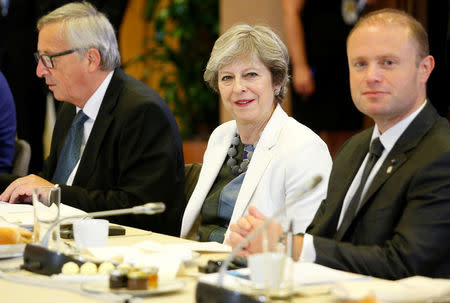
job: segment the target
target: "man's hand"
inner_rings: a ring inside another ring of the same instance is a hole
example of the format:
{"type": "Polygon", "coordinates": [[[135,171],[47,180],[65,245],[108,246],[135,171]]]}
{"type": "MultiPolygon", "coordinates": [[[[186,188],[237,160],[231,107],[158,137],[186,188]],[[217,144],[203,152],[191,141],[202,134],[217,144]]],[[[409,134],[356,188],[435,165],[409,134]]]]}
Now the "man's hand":
{"type": "Polygon", "coordinates": [[[32,202],[32,196],[33,188],[40,186],[53,186],[55,185],[42,178],[36,175],[32,174],[25,177],[19,178],[12,182],[5,190],[0,196],[0,201],[12,203],[23,202],[32,202]]]}
{"type": "MultiPolygon", "coordinates": [[[[230,245],[234,248],[244,241],[248,234],[263,224],[265,217],[255,206],[250,206],[247,215],[239,219],[236,224],[232,224],[230,227],[231,232],[229,237],[226,243],[230,245]]],[[[268,244],[269,248],[274,246],[278,241],[279,237],[282,233],[282,228],[280,224],[276,222],[271,222],[266,228],[266,232],[268,236],[268,244]]],[[[247,256],[254,253],[262,252],[263,249],[262,244],[262,233],[258,235],[239,253],[242,255],[247,256]]]]}

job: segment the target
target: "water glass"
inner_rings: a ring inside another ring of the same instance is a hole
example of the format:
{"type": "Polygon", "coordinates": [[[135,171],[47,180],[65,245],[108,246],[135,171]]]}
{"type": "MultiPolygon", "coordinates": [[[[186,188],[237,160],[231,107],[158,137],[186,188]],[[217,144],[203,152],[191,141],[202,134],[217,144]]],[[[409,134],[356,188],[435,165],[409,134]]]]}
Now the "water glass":
{"type": "Polygon", "coordinates": [[[60,235],[60,229],[58,223],[50,232],[49,229],[52,224],[59,220],[60,216],[60,203],[61,189],[57,186],[43,186],[34,188],[33,193],[34,223],[34,230],[33,241],[36,242],[41,243],[48,232],[52,233],[49,238],[49,248],[59,249],[60,235]]]}
{"type": "Polygon", "coordinates": [[[265,296],[270,300],[276,299],[289,300],[292,294],[293,286],[293,279],[292,242],[292,238],[286,239],[284,234],[273,234],[267,235],[272,231],[268,230],[262,232],[263,251],[261,253],[253,254],[248,257],[248,265],[250,269],[250,276],[253,286],[253,293],[265,296]]]}

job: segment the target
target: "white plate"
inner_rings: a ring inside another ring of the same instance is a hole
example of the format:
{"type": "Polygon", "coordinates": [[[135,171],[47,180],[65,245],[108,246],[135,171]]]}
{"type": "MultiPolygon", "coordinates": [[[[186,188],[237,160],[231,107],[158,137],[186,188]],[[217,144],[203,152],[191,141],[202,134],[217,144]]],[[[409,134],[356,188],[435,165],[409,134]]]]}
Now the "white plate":
{"type": "Polygon", "coordinates": [[[19,257],[23,255],[24,249],[26,244],[12,244],[8,245],[0,245],[0,259],[10,258],[19,257]]]}
{"type": "Polygon", "coordinates": [[[130,294],[134,296],[148,296],[152,295],[172,292],[177,291],[183,288],[186,284],[181,280],[174,280],[165,282],[162,283],[160,282],[157,288],[144,290],[129,290],[125,288],[117,289],[109,289],[109,281],[104,281],[86,282],[81,285],[82,290],[89,292],[98,293],[104,293],[109,292],[117,294],[130,294]]]}

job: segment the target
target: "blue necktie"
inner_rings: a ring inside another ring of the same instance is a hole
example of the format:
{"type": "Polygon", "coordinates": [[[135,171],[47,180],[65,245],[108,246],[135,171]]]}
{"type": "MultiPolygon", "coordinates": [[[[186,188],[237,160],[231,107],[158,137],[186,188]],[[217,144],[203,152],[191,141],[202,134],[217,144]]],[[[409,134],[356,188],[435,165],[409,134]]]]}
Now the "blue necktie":
{"type": "Polygon", "coordinates": [[[84,114],[82,110],[80,110],[75,117],[70,129],[66,137],[63,148],[62,148],[52,180],[53,183],[65,184],[70,175],[79,159],[81,150],[82,139],[83,137],[84,123],[89,117],[84,114]]]}

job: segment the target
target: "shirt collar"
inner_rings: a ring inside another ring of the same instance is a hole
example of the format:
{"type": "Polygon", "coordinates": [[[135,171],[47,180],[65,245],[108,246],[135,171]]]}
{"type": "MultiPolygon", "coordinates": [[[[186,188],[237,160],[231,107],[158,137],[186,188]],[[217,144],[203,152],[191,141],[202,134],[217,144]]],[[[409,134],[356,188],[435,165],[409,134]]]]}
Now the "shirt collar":
{"type": "MultiPolygon", "coordinates": [[[[83,111],[90,119],[95,120],[98,114],[101,105],[105,94],[113,75],[114,71],[110,71],[101,84],[88,100],[85,105],[83,109],[83,111]]],[[[77,113],[82,109],[78,107],[77,107],[77,113]]]]}
{"type": "Polygon", "coordinates": [[[389,152],[393,147],[398,139],[403,133],[409,125],[422,110],[425,106],[427,102],[426,98],[422,105],[418,109],[408,116],[390,128],[382,134],[380,134],[377,124],[375,126],[372,134],[371,143],[375,138],[379,137],[382,144],[383,144],[385,151],[389,152]]]}

